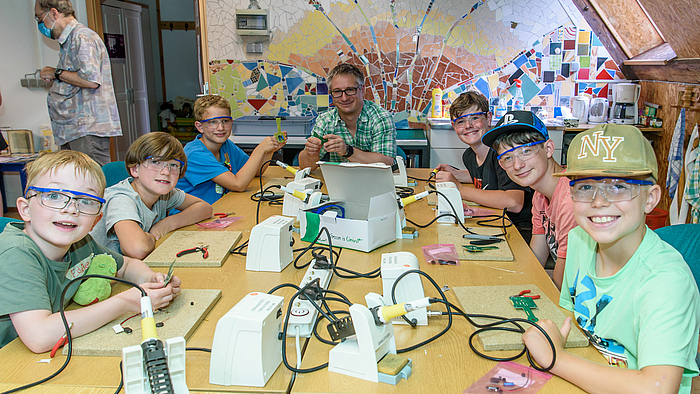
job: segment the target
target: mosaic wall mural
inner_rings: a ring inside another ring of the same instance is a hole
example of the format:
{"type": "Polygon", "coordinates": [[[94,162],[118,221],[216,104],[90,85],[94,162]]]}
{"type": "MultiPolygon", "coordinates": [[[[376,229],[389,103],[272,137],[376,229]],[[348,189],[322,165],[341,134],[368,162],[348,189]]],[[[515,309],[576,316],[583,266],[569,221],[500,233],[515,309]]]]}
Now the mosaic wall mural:
{"type": "Polygon", "coordinates": [[[207,9],[211,83],[211,91],[230,99],[234,117],[250,115],[311,115],[327,110],[332,104],[325,78],[331,68],[341,62],[351,62],[365,70],[366,99],[373,100],[392,112],[398,127],[408,127],[407,121],[422,121],[432,108],[430,93],[435,86],[442,86],[446,100],[452,100],[467,89],[477,89],[493,100],[502,92],[514,93],[513,78],[523,79],[523,92],[529,107],[543,107],[552,115],[559,112],[558,107],[569,105],[571,97],[583,92],[607,98],[609,81],[624,78],[617,67],[570,0],[486,0],[467,5],[457,0],[421,3],[414,1],[305,1],[279,0],[269,9],[272,37],[261,58],[251,60],[245,52],[245,44],[235,32],[235,9],[249,7],[241,0],[207,0],[207,9]]]}

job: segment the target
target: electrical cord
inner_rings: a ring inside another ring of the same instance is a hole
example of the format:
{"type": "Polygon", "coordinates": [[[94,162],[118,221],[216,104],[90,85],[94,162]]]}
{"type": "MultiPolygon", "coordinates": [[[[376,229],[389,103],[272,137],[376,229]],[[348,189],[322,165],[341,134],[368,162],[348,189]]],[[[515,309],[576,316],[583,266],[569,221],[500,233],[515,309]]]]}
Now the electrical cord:
{"type": "Polygon", "coordinates": [[[60,306],[59,313],[65,329],[68,349],[66,359],[63,365],[53,374],[47,377],[32,383],[6,391],[0,394],[9,394],[30,388],[46,382],[55,377],[59,374],[66,368],[70,361],[72,356],[72,334],[71,336],[69,325],[65,316],[64,305],[65,295],[67,290],[73,283],[91,278],[99,278],[112,280],[130,285],[139,289],[143,297],[147,297],[147,294],[142,287],[132,282],[119,278],[102,275],[91,274],[81,276],[70,281],[66,284],[61,294],[60,301],[60,306]]]}
{"type": "Polygon", "coordinates": [[[414,194],[414,189],[409,187],[399,186],[395,186],[396,192],[399,198],[405,198],[410,196],[414,194]]]}
{"type": "Polygon", "coordinates": [[[230,250],[231,255],[232,254],[235,254],[243,256],[246,256],[246,253],[241,251],[248,246],[249,240],[246,240],[246,241],[230,250]]]}
{"type": "MultiPolygon", "coordinates": [[[[256,212],[256,224],[259,224],[259,215],[260,203],[266,198],[264,195],[265,191],[271,188],[272,186],[268,187],[267,189],[263,190],[262,177],[263,169],[267,164],[271,164],[273,161],[272,159],[265,161],[260,167],[258,174],[260,189],[256,212]]],[[[265,200],[268,201],[275,201],[273,200],[265,200]]],[[[274,185],[278,187],[280,186],[278,185],[274,185]]]]}
{"type": "Polygon", "coordinates": [[[473,332],[469,338],[469,345],[473,352],[483,358],[493,361],[511,361],[519,358],[525,353],[531,366],[538,371],[546,372],[552,369],[556,361],[556,349],[551,339],[545,330],[536,323],[526,319],[518,318],[505,318],[497,316],[480,314],[468,314],[464,312],[458,307],[446,300],[435,299],[435,302],[443,303],[456,311],[456,314],[463,316],[468,322],[478,329],[473,332]],[[552,362],[546,368],[542,368],[533,360],[527,347],[517,354],[509,357],[497,357],[489,356],[478,351],[473,344],[473,340],[475,336],[483,332],[492,331],[504,331],[520,333],[524,333],[525,329],[517,323],[527,323],[537,328],[545,337],[549,343],[552,351],[552,362]],[[472,318],[481,318],[498,320],[494,322],[486,324],[479,324],[472,320],[472,318]],[[512,323],[517,328],[505,327],[498,327],[499,325],[512,323]]]}

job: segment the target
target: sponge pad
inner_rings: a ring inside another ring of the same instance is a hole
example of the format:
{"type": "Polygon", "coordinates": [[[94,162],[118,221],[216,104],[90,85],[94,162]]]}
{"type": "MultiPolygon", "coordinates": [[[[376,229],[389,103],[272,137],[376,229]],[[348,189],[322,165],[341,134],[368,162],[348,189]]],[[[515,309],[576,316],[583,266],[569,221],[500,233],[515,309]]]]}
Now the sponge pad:
{"type": "Polygon", "coordinates": [[[408,362],[408,358],[391,353],[389,353],[377,363],[378,368],[378,372],[383,373],[389,375],[396,375],[405,367],[408,362]]]}

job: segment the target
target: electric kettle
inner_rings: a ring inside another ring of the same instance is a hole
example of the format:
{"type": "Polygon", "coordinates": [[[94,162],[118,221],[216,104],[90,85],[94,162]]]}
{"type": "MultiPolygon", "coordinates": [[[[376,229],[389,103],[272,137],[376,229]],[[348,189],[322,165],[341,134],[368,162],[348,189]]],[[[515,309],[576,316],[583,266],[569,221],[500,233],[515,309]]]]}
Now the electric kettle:
{"type": "Polygon", "coordinates": [[[573,117],[579,119],[579,123],[582,124],[588,123],[589,109],[589,97],[585,96],[576,96],[572,98],[572,113],[573,117]]]}
{"type": "Polygon", "coordinates": [[[608,111],[609,104],[607,98],[596,97],[591,100],[590,105],[588,122],[594,124],[604,123],[607,121],[608,111]]]}

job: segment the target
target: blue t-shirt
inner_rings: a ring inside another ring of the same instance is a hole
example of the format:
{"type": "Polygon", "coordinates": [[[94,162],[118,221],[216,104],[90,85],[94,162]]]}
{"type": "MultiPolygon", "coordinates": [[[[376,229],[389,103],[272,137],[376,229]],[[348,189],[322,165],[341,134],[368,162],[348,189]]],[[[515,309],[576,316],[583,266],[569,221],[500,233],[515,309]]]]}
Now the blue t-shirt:
{"type": "Polygon", "coordinates": [[[220,149],[220,157],[218,161],[213,153],[207,148],[201,140],[202,135],[198,135],[194,140],[186,144],[184,148],[187,158],[187,167],[185,175],[178,181],[177,187],[186,193],[202,199],[211,205],[229,191],[217,184],[211,179],[228,171],[236,173],[244,166],[249,157],[246,153],[229,140],[224,143],[220,149]]]}

